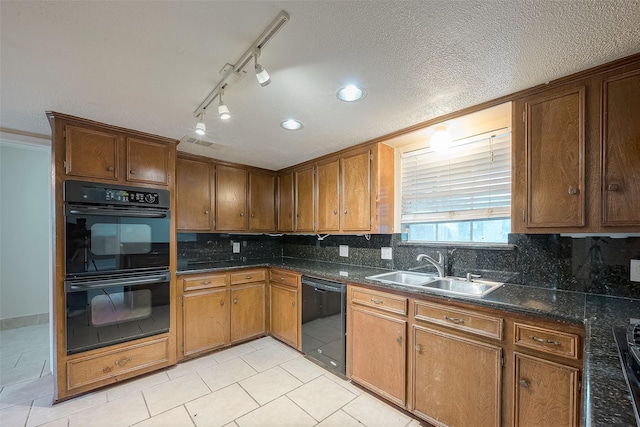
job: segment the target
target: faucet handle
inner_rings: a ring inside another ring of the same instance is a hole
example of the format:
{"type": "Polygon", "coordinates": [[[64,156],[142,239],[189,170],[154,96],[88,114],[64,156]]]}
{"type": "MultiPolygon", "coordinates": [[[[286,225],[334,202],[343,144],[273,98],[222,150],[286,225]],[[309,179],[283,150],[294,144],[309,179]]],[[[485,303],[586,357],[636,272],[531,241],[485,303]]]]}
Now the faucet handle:
{"type": "Polygon", "coordinates": [[[466,275],[466,279],[468,282],[473,281],[471,280],[475,278],[479,278],[482,276],[478,274],[467,273],[466,275]]]}

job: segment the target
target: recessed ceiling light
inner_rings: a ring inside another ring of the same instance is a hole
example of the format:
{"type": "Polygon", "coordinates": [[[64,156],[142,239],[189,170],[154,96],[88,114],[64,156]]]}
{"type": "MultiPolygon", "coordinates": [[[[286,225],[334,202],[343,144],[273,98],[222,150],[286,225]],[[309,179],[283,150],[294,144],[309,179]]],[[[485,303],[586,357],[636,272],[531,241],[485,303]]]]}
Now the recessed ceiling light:
{"type": "Polygon", "coordinates": [[[282,121],[280,125],[281,125],[281,127],[287,130],[298,130],[302,128],[303,127],[302,123],[296,120],[292,119],[287,119],[289,120],[282,121]]]}
{"type": "Polygon", "coordinates": [[[364,95],[364,90],[358,86],[352,85],[348,85],[341,88],[337,91],[336,95],[339,99],[343,101],[350,102],[356,101],[362,99],[364,95]]]}

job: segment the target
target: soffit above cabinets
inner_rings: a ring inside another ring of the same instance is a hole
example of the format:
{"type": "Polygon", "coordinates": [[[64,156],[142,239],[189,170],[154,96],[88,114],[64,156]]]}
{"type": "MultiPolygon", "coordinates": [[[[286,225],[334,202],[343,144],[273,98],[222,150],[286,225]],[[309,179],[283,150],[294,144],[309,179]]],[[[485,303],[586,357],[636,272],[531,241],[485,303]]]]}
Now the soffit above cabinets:
{"type": "Polygon", "coordinates": [[[638,52],[640,11],[635,0],[608,2],[514,0],[485,2],[467,1],[420,1],[363,3],[358,1],[146,2],[3,1],[0,28],[1,74],[0,129],[48,135],[50,131],[44,111],[53,110],[180,140],[195,135],[193,112],[220,79],[219,70],[238,59],[282,9],[291,19],[261,52],[260,62],[271,74],[271,85],[261,88],[252,75],[240,80],[225,91],[224,100],[232,111],[232,119],[222,123],[214,114],[207,115],[207,140],[214,146],[180,143],[178,150],[276,170],[385,135],[440,116],[638,52]],[[367,96],[354,104],[337,100],[336,90],[349,82],[363,85],[367,96]],[[279,124],[290,117],[303,122],[303,129],[293,132],[282,129],[279,124]]]}

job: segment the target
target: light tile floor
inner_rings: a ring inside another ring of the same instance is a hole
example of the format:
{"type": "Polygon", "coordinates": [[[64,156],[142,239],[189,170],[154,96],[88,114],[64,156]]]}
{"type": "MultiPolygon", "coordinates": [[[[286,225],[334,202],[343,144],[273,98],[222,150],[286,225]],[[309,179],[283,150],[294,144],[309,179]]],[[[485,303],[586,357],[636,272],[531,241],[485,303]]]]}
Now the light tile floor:
{"type": "Polygon", "coordinates": [[[420,423],[306,359],[300,353],[269,337],[263,338],[189,361],[156,373],[105,388],[52,406],[53,382],[49,366],[49,330],[47,324],[0,331],[0,427],[35,426],[64,427],[86,426],[193,427],[214,426],[237,427],[263,426],[374,427],[418,427],[420,423]]]}

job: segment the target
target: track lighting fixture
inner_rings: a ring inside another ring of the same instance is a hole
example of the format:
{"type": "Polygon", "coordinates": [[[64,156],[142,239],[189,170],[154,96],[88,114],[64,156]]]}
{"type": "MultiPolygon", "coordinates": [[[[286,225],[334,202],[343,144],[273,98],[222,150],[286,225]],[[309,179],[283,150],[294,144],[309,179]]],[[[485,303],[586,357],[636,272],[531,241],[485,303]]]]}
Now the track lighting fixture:
{"type": "Polygon", "coordinates": [[[258,58],[259,54],[257,51],[254,55],[255,65],[255,69],[256,77],[260,85],[263,87],[267,86],[271,81],[269,73],[258,63],[258,58]]]}
{"type": "Polygon", "coordinates": [[[219,93],[219,98],[218,113],[220,118],[224,120],[228,120],[231,117],[229,108],[224,103],[222,98],[224,91],[222,88],[219,93]]]}
{"type": "MultiPolygon", "coordinates": [[[[225,65],[221,71],[222,79],[206,97],[194,112],[194,117],[200,119],[204,111],[217,97],[219,100],[218,111],[220,118],[225,120],[230,118],[230,112],[228,107],[224,103],[222,99],[223,92],[234,81],[229,79],[233,76],[241,77],[246,74],[245,69],[253,58],[256,77],[259,83],[262,87],[267,86],[271,81],[269,74],[258,62],[258,58],[262,50],[271,38],[289,21],[290,18],[286,11],[281,11],[278,15],[234,65],[230,64],[225,65]]],[[[200,134],[200,126],[198,126],[196,131],[200,134]]],[[[200,121],[198,125],[201,123],[204,130],[204,122],[200,121]]]]}
{"type": "Polygon", "coordinates": [[[206,126],[204,122],[204,110],[200,115],[197,123],[195,129],[196,134],[200,135],[201,136],[205,135],[206,131],[206,126]]]}

